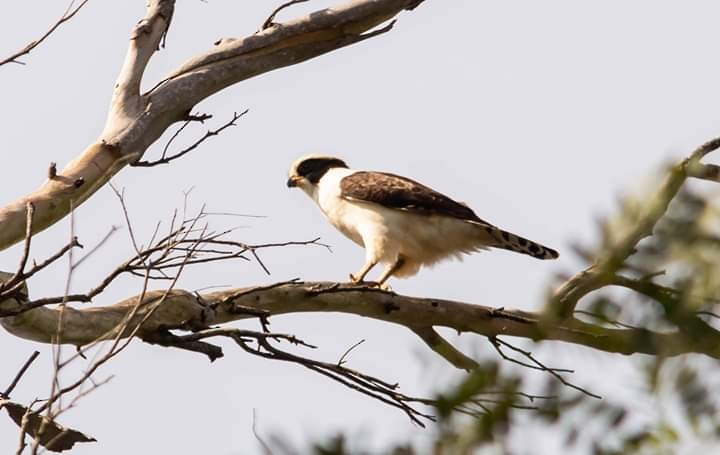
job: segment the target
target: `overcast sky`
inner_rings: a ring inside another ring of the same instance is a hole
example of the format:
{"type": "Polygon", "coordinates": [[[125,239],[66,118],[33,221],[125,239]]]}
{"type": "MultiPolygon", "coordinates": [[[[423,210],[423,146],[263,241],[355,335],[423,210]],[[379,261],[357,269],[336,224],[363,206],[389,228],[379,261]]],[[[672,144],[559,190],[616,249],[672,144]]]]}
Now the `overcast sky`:
{"type": "MultiPolygon", "coordinates": [[[[285,188],[286,169],[297,156],[316,151],[337,155],[356,168],[390,171],[415,178],[472,206],[481,218],[559,250],[562,258],[552,263],[501,251],[491,251],[421,271],[415,278],[391,283],[396,292],[534,310],[557,275],[579,269],[569,245],[596,239],[595,218],[613,213],[619,195],[641,189],[666,160],[681,158],[697,145],[720,134],[720,61],[718,55],[720,4],[716,0],[544,1],[428,0],[413,12],[402,14],[392,33],[239,84],[196,107],[215,116],[207,125],[215,128],[238,110],[251,110],[235,127],[168,167],[124,169],[112,182],[124,188],[137,235],[147,240],[158,219],[167,221],[190,187],[190,208],[261,215],[266,218],[216,218],[214,227],[242,226],[233,237],[251,243],[320,238],[334,247],[332,253],[318,247],[296,247],[266,252],[262,257],[273,273],[268,278],[256,264],[242,262],[189,269],[180,281],[180,288],[195,289],[213,285],[244,286],[298,278],[306,280],[344,280],[363,263],[363,251],[329,226],[305,194],[285,188]]],[[[98,438],[99,443],[78,448],[76,454],[178,453],[248,454],[260,451],[252,434],[252,412],[255,408],[259,433],[284,435],[298,445],[342,430],[361,446],[378,448],[402,439],[421,441],[433,433],[413,426],[405,415],[299,367],[253,358],[226,344],[226,357],[211,365],[200,355],[136,343],[98,373],[98,380],[111,375],[115,378],[62,418],[62,422],[98,438]]],[[[86,8],[25,60],[27,66],[9,65],[0,68],[3,179],[0,183],[0,204],[8,203],[41,185],[51,160],[62,167],[98,137],[131,29],[144,14],[145,1],[91,1],[86,8]]],[[[461,377],[404,328],[346,315],[308,314],[272,318],[273,330],[294,333],[321,348],[311,355],[333,361],[360,338],[367,341],[351,354],[349,366],[400,384],[406,394],[428,394],[461,377]]],[[[248,35],[257,29],[275,3],[264,1],[179,0],[165,49],[154,57],[145,78],[146,87],[221,37],[248,35]]],[[[611,397],[620,380],[632,391],[632,358],[594,353],[581,348],[561,346],[553,350],[555,361],[578,370],[576,382],[611,397]],[[613,370],[617,381],[595,379],[613,370]]],[[[41,34],[65,9],[65,0],[27,0],[7,3],[0,18],[0,55],[5,56],[41,34]]],[[[34,348],[43,353],[12,397],[25,402],[48,393],[51,370],[50,348],[0,333],[0,384],[6,383],[34,348]]],[[[123,226],[121,208],[109,188],[102,189],[76,212],[76,231],[83,244],[92,245],[113,225],[123,226]]],[[[73,291],[85,291],[132,253],[126,229],[122,230],[73,277],[73,291]]],[[[67,267],[60,265],[29,282],[32,297],[61,294],[67,267]]],[[[68,219],[34,239],[33,258],[45,258],[69,237],[68,219]]],[[[111,303],[139,292],[140,282],[128,280],[111,287],[97,303],[111,303]]],[[[0,453],[15,450],[17,430],[6,418],[0,419],[0,453]]],[[[493,354],[483,338],[463,335],[462,346],[481,357],[493,354]]],[[[14,271],[20,252],[15,248],[0,253],[0,270],[14,271]]],[[[335,2],[314,1],[280,14],[285,19],[335,2]]],[[[198,127],[183,138],[187,144],[204,131],[198,127]]],[[[161,152],[158,143],[148,156],[161,152]]]]}

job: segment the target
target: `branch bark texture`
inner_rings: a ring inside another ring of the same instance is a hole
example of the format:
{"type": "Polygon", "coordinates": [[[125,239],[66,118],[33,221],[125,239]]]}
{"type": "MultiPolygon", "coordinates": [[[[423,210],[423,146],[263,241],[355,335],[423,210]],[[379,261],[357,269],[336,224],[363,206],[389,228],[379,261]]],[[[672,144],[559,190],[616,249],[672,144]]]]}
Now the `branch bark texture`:
{"type": "MultiPolygon", "coordinates": [[[[247,309],[265,312],[269,316],[310,312],[335,312],[352,314],[401,325],[421,336],[431,348],[459,368],[472,369],[475,362],[450,346],[432,327],[447,327],[457,331],[487,336],[511,336],[535,340],[555,340],[589,347],[608,352],[624,354],[638,353],[672,355],[694,352],[720,358],[720,342],[693,342],[680,333],[657,333],[642,329],[611,329],[573,319],[549,323],[538,313],[501,309],[475,304],[446,300],[405,296],[366,287],[347,284],[315,282],[311,283],[287,283],[276,286],[224,290],[200,295],[181,290],[173,290],[136,333],[139,338],[151,339],[158,333],[171,329],[192,330],[256,317],[247,309]]],[[[132,297],[113,305],[80,309],[65,307],[63,317],[63,343],[81,346],[102,339],[113,339],[117,334],[116,329],[137,304],[139,297],[132,297]]],[[[20,337],[49,344],[57,327],[60,310],[43,307],[15,316],[3,318],[0,322],[6,330],[20,337]]],[[[161,299],[165,291],[146,292],[141,308],[127,327],[133,327],[145,317],[146,310],[161,299]]]]}

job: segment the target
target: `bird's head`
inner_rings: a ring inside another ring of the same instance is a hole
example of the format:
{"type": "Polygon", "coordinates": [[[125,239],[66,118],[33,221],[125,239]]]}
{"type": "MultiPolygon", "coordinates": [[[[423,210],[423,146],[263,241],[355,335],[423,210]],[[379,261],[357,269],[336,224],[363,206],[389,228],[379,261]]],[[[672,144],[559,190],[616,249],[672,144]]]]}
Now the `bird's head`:
{"type": "Polygon", "coordinates": [[[309,193],[313,190],[325,173],[332,168],[348,168],[347,164],[342,160],[336,157],[320,155],[308,155],[300,158],[294,162],[290,169],[287,184],[288,187],[298,187],[309,193]]]}

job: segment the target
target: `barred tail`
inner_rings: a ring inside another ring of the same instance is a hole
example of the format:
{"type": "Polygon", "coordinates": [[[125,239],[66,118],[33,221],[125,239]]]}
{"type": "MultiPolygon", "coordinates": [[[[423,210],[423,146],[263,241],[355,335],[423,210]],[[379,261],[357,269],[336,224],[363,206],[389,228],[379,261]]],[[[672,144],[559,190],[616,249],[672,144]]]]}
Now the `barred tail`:
{"type": "Polygon", "coordinates": [[[552,249],[527,239],[503,230],[494,226],[482,226],[486,233],[490,235],[494,241],[490,246],[504,249],[528,255],[540,259],[555,259],[559,257],[559,253],[552,249]]]}

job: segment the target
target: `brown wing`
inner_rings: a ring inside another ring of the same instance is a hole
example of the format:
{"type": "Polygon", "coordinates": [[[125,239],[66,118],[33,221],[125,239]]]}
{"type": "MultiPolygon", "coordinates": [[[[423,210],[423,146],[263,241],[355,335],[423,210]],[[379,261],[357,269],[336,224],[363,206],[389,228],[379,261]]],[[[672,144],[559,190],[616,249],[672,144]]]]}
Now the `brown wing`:
{"type": "Polygon", "coordinates": [[[389,173],[360,171],[344,177],[340,183],[342,197],[353,200],[376,203],[388,208],[403,210],[426,215],[443,215],[490,225],[481,219],[468,207],[420,183],[410,179],[389,173]]]}

